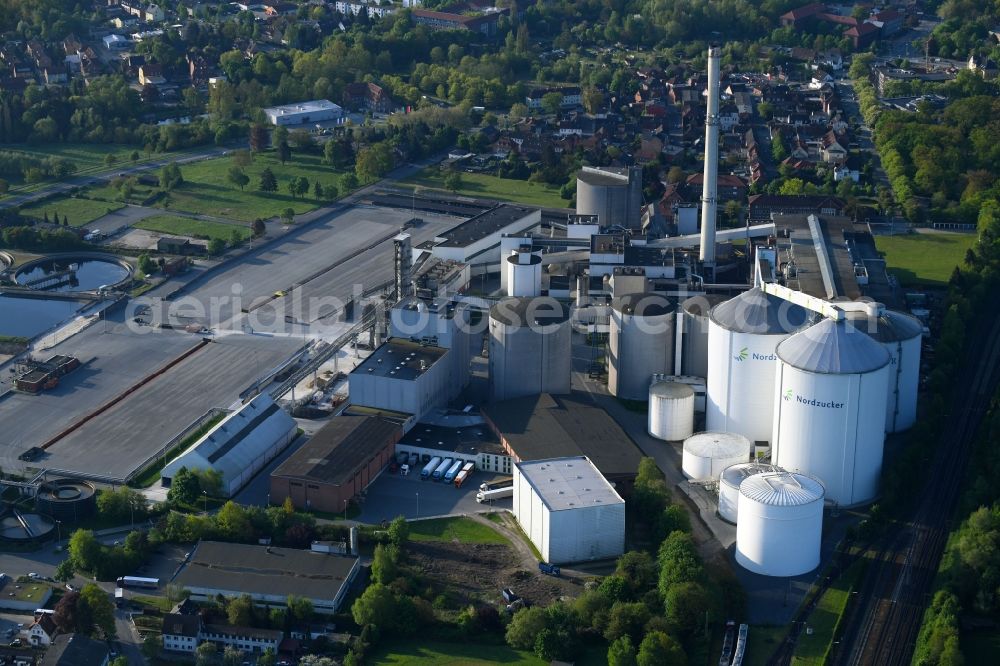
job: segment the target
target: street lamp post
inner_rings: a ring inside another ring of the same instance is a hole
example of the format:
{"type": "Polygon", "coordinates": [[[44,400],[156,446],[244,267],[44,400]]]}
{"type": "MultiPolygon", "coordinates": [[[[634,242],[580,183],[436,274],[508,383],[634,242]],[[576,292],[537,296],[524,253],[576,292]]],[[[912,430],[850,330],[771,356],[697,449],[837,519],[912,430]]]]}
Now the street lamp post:
{"type": "Polygon", "coordinates": [[[347,521],[347,513],[348,501],[349,500],[345,499],[343,500],[344,506],[344,520],[347,521]]]}
{"type": "Polygon", "coordinates": [[[419,517],[419,492],[416,492],[416,517],[419,517]]]}
{"type": "Polygon", "coordinates": [[[207,491],[202,491],[204,504],[203,505],[204,507],[204,511],[207,515],[207,491]]]}

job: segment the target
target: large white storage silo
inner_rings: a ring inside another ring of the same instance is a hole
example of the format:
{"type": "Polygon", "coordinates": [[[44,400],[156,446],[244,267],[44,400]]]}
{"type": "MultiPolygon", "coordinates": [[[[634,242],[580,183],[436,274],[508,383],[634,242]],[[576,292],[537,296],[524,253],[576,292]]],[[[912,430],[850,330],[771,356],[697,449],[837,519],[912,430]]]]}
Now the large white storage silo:
{"type": "Polygon", "coordinates": [[[548,297],[531,298],[507,298],[491,307],[489,319],[489,370],[491,397],[495,402],[517,397],[542,393],[566,394],[570,391],[571,352],[570,347],[571,334],[567,309],[556,299],[548,297]]]}
{"type": "Polygon", "coordinates": [[[739,463],[749,462],[753,447],[749,439],[736,433],[704,432],[693,435],[684,441],[682,455],[682,471],[687,478],[696,479],[716,479],[726,468],[739,463]]]}
{"type": "Polygon", "coordinates": [[[681,368],[677,369],[679,374],[706,378],[708,371],[708,350],[709,312],[711,308],[727,299],[722,296],[711,294],[692,296],[683,302],[679,313],[676,336],[681,339],[682,350],[681,355],[681,368]]]}
{"type": "Polygon", "coordinates": [[[504,258],[503,266],[506,273],[506,290],[509,297],[533,297],[541,295],[542,271],[542,258],[539,253],[532,252],[530,248],[518,250],[513,250],[510,255],[504,258]]]}
{"type": "Polygon", "coordinates": [[[892,433],[904,431],[914,425],[916,418],[923,325],[912,316],[895,311],[885,310],[877,316],[871,317],[863,313],[849,313],[849,319],[852,325],[864,332],[886,348],[890,355],[890,361],[885,431],[892,433]]]}
{"type": "Polygon", "coordinates": [[[729,466],[721,473],[719,481],[719,497],[718,510],[720,517],[733,524],[737,523],[739,491],[741,483],[748,477],[760,474],[784,471],[779,467],[767,463],[749,462],[729,466]]]}
{"type": "Polygon", "coordinates": [[[679,441],[692,436],[694,425],[695,391],[690,385],[676,382],[661,381],[653,384],[649,390],[648,430],[650,435],[664,441],[679,441]]]}
{"type": "Polygon", "coordinates": [[[766,294],[760,288],[754,288],[712,308],[709,314],[706,420],[706,430],[739,433],[755,442],[770,440],[772,431],[775,348],[780,342],[812,320],[812,314],[803,308],[775,296],[766,294]]]}
{"type": "Polygon", "coordinates": [[[787,339],[778,346],[772,448],[772,461],[787,470],[804,472],[819,478],[825,484],[827,497],[838,504],[850,506],[868,502],[876,497],[882,462],[890,356],[885,348],[844,321],[825,320],[787,339]]]}
{"type": "Polygon", "coordinates": [[[670,300],[657,294],[637,293],[615,298],[612,303],[608,351],[608,387],[611,394],[623,399],[646,401],[652,375],[658,373],[673,374],[673,349],[675,321],[675,306],[670,300]]]}
{"type": "Polygon", "coordinates": [[[805,475],[786,472],[778,472],[749,476],[740,485],[735,559],[740,565],[752,572],[770,576],[797,576],[813,570],[819,565],[822,529],[824,494],[823,484],[805,475]]]}

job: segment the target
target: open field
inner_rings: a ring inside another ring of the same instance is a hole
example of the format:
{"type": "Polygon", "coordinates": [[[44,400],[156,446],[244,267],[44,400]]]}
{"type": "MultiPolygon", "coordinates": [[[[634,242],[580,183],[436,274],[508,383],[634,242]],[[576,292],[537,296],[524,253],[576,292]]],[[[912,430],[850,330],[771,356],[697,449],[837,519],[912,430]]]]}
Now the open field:
{"type": "Polygon", "coordinates": [[[286,208],[292,208],[297,215],[308,212],[329,201],[315,199],[312,193],[313,183],[318,179],[324,186],[334,184],[340,189],[340,173],[323,164],[321,155],[294,153],[291,161],[283,166],[272,152],[255,155],[253,163],[243,169],[251,181],[242,191],[227,180],[227,175],[234,162],[230,157],[219,157],[180,166],[185,183],[154,205],[165,208],[249,222],[257,218],[267,218],[280,215],[286,208]],[[277,192],[268,193],[257,191],[260,175],[265,168],[270,168],[275,175],[279,188],[277,192]],[[293,178],[304,177],[310,181],[310,192],[302,197],[292,197],[287,190],[288,181],[293,178]]]}
{"type": "Polygon", "coordinates": [[[771,657],[779,646],[781,641],[788,632],[788,627],[751,625],[748,631],[747,648],[744,662],[745,666],[763,666],[768,663],[771,657]]]}
{"type": "Polygon", "coordinates": [[[859,560],[843,573],[827,590],[820,599],[806,622],[813,630],[812,635],[804,632],[800,635],[791,663],[805,666],[822,666],[826,661],[827,652],[833,640],[836,626],[845,609],[853,588],[864,569],[865,561],[859,560]]]}
{"type": "Polygon", "coordinates": [[[963,263],[966,252],[975,243],[976,235],[951,232],[930,232],[914,234],[893,236],[875,236],[876,247],[885,256],[888,270],[895,275],[904,286],[945,286],[955,267],[963,263]]]}
{"type": "Polygon", "coordinates": [[[250,237],[250,229],[245,226],[197,219],[173,215],[156,215],[132,224],[136,228],[168,234],[211,239],[217,238],[227,242],[231,239],[234,232],[238,233],[242,241],[250,237]]]}
{"type": "Polygon", "coordinates": [[[541,666],[548,663],[527,652],[517,650],[501,645],[485,645],[474,640],[464,643],[450,643],[420,640],[405,643],[399,642],[386,644],[372,652],[371,663],[407,666],[432,666],[463,665],[475,666],[493,664],[516,664],[528,666],[541,666]]]}
{"type": "MultiPolygon", "coordinates": [[[[461,172],[462,185],[456,193],[467,196],[503,200],[544,207],[565,208],[571,203],[559,196],[559,188],[548,184],[501,178],[489,175],[461,172]]],[[[422,170],[410,178],[400,182],[402,186],[417,187],[449,192],[444,183],[447,173],[435,165],[422,170]]]]}
{"type": "Polygon", "coordinates": [[[21,213],[26,216],[41,220],[47,215],[51,222],[54,214],[58,214],[60,221],[68,218],[70,226],[77,227],[84,226],[105,215],[110,211],[117,210],[124,206],[120,203],[97,201],[81,198],[57,197],[52,199],[23,208],[21,213]]]}
{"type": "Polygon", "coordinates": [[[410,524],[410,538],[415,541],[457,541],[462,543],[494,544],[505,545],[510,541],[490,527],[466,518],[442,518],[414,522],[410,524]]]}

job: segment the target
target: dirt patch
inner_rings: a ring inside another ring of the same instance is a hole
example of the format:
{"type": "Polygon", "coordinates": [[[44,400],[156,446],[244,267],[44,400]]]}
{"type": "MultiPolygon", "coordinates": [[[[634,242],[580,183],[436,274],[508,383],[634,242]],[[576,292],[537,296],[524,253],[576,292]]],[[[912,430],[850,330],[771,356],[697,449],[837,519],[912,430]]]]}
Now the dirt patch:
{"type": "Polygon", "coordinates": [[[410,565],[434,587],[447,590],[450,604],[460,607],[473,603],[501,603],[501,588],[508,587],[532,604],[545,605],[564,596],[576,597],[583,591],[582,580],[550,577],[524,568],[513,548],[507,545],[483,544],[469,544],[449,542],[411,542],[406,546],[410,565]]]}

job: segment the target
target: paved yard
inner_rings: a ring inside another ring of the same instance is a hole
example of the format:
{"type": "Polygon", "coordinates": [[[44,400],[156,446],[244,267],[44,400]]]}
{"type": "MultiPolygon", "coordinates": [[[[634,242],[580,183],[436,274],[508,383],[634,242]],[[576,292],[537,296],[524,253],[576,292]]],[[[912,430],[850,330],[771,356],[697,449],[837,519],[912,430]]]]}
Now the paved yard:
{"type": "MultiPolygon", "coordinates": [[[[451,484],[421,480],[418,471],[407,476],[393,475],[385,472],[368,488],[358,520],[365,523],[377,523],[401,515],[410,518],[472,513],[487,510],[490,506],[477,503],[475,498],[479,485],[485,480],[494,478],[495,474],[477,472],[458,490],[451,484]]],[[[512,504],[509,498],[494,502],[494,509],[510,509],[512,504]]]]}

